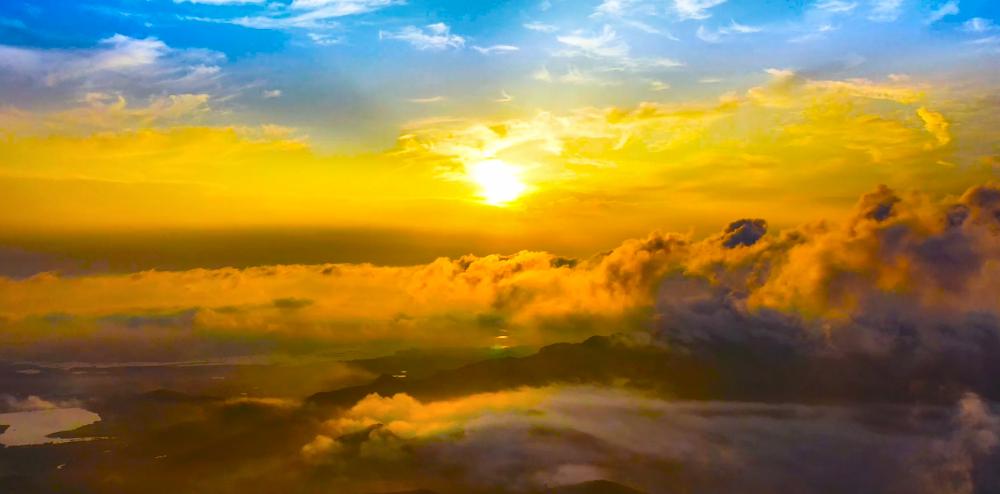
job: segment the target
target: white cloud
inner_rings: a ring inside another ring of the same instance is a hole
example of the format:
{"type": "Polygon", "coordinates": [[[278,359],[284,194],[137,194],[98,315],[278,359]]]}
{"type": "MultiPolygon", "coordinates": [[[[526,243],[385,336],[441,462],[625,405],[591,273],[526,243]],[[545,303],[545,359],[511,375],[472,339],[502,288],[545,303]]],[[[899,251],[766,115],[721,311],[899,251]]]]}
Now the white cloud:
{"type": "Polygon", "coordinates": [[[497,53],[509,53],[520,50],[517,46],[500,44],[489,46],[488,47],[476,46],[471,47],[480,53],[487,55],[497,53]]]}
{"type": "Polygon", "coordinates": [[[790,38],[788,41],[791,43],[800,43],[818,40],[826,37],[826,33],[835,31],[837,28],[830,24],[823,24],[817,27],[816,27],[814,31],[790,38]]]}
{"type": "Polygon", "coordinates": [[[995,35],[976,39],[968,42],[975,45],[993,45],[1000,44],[1000,36],[996,36],[995,35]]]}
{"type": "Polygon", "coordinates": [[[195,4],[218,5],[235,5],[258,4],[263,4],[266,0],[172,0],[176,3],[190,3],[195,4]]]}
{"type": "Polygon", "coordinates": [[[322,11],[323,15],[328,15],[332,17],[337,17],[371,12],[386,7],[403,3],[401,0],[293,0],[290,6],[293,9],[304,10],[309,10],[317,12],[322,11]]]}
{"type": "Polygon", "coordinates": [[[754,26],[745,25],[737,23],[735,20],[731,20],[730,26],[725,28],[721,28],[720,30],[724,30],[727,34],[730,33],[748,34],[753,33],[757,33],[763,31],[763,28],[758,27],[754,26]]]}
{"type": "Polygon", "coordinates": [[[678,39],[671,34],[644,22],[632,19],[620,19],[620,22],[624,25],[649,34],[658,34],[667,36],[670,39],[677,41],[678,39]]]}
{"type": "Polygon", "coordinates": [[[536,80],[547,82],[552,82],[552,77],[550,71],[545,67],[543,67],[532,73],[531,77],[536,80]]]}
{"type": "Polygon", "coordinates": [[[851,2],[840,0],[822,0],[815,4],[815,9],[833,13],[845,13],[850,12],[857,8],[858,4],[857,2],[851,2]]]}
{"type": "Polygon", "coordinates": [[[403,40],[419,50],[443,50],[449,48],[460,48],[464,46],[466,40],[462,37],[451,33],[449,26],[443,23],[428,24],[422,29],[415,26],[407,26],[398,31],[379,31],[379,39],[403,40]]]}
{"type": "Polygon", "coordinates": [[[674,0],[674,10],[681,19],[693,19],[700,20],[709,18],[711,15],[708,10],[725,2],[727,0],[674,0]]]}
{"type": "Polygon", "coordinates": [[[570,84],[575,85],[591,85],[604,86],[617,84],[617,82],[603,79],[591,73],[580,70],[577,66],[569,66],[563,74],[552,74],[548,69],[544,67],[532,74],[533,78],[542,82],[570,84]]]}
{"type": "Polygon", "coordinates": [[[266,99],[271,99],[278,98],[282,96],[282,91],[278,89],[274,89],[268,90],[263,91],[262,96],[266,99]]]}
{"type": "Polygon", "coordinates": [[[494,100],[495,102],[500,103],[507,103],[514,100],[512,99],[515,99],[504,90],[501,90],[501,97],[494,100]]]}
{"type": "Polygon", "coordinates": [[[650,89],[657,92],[667,90],[671,88],[671,84],[658,80],[650,80],[649,83],[650,89]]]}
{"type": "Polygon", "coordinates": [[[565,74],[551,79],[558,81],[577,84],[589,83],[605,85],[618,83],[596,75],[602,73],[613,73],[651,71],[681,67],[684,63],[665,57],[630,57],[630,47],[609,25],[605,25],[600,33],[588,35],[581,31],[577,31],[571,34],[557,37],[557,41],[566,46],[565,50],[556,53],[557,56],[582,59],[575,62],[580,66],[570,67],[565,74]]]}
{"type": "Polygon", "coordinates": [[[896,20],[901,13],[901,9],[903,0],[874,0],[873,6],[868,17],[870,20],[878,22],[892,22],[896,20]]]}
{"type": "Polygon", "coordinates": [[[629,47],[624,41],[620,40],[615,32],[609,25],[605,25],[601,33],[591,36],[587,36],[579,31],[571,35],[558,36],[557,41],[575,49],[581,54],[598,57],[624,57],[628,55],[629,47]]]}
{"type": "Polygon", "coordinates": [[[45,104],[71,105],[82,101],[90,103],[102,98],[108,102],[126,98],[130,101],[146,101],[172,94],[192,94],[207,95],[224,102],[224,94],[231,97],[247,88],[227,85],[220,65],[226,60],[224,54],[202,49],[183,49],[173,48],[156,38],[139,39],[117,34],[99,41],[95,46],[84,48],[43,49],[0,45],[0,73],[15,77],[27,92],[19,104],[30,105],[44,100],[45,104]]]}
{"type": "Polygon", "coordinates": [[[558,31],[559,28],[555,25],[538,22],[529,22],[521,25],[526,29],[539,32],[552,33],[558,31]]]}
{"type": "Polygon", "coordinates": [[[604,15],[619,16],[625,14],[628,8],[634,4],[634,0],[603,0],[603,2],[596,7],[594,14],[597,15],[604,15]]]}
{"type": "Polygon", "coordinates": [[[706,29],[704,25],[700,25],[696,32],[696,36],[703,41],[710,43],[716,43],[721,42],[721,37],[719,33],[711,31],[706,29]]]}
{"type": "Polygon", "coordinates": [[[764,30],[759,27],[740,24],[733,19],[729,25],[721,27],[714,32],[707,29],[701,24],[696,32],[696,36],[700,39],[706,42],[715,43],[721,42],[723,37],[731,35],[744,34],[750,34],[762,32],[764,30]]]}
{"type": "Polygon", "coordinates": [[[962,29],[967,32],[980,33],[991,30],[994,26],[991,20],[978,17],[975,17],[968,20],[962,25],[962,29]]]}
{"type": "Polygon", "coordinates": [[[0,68],[36,80],[43,86],[51,87],[72,82],[91,91],[99,91],[102,87],[117,86],[111,89],[125,89],[121,86],[151,86],[169,83],[187,89],[215,81],[221,69],[215,64],[223,55],[203,50],[174,50],[156,38],[136,39],[118,33],[101,41],[94,48],[74,49],[36,49],[0,45],[0,68]]]}
{"type": "Polygon", "coordinates": [[[92,52],[87,56],[70,61],[57,68],[47,76],[46,80],[49,85],[68,80],[77,79],[96,72],[109,71],[126,71],[151,65],[168,52],[168,45],[157,39],[153,38],[137,39],[119,34],[115,35],[100,42],[101,48],[92,52]]]}
{"type": "Polygon", "coordinates": [[[447,100],[444,96],[436,95],[438,96],[411,98],[407,100],[412,103],[423,104],[428,104],[440,102],[447,100]]]}
{"type": "Polygon", "coordinates": [[[932,24],[950,15],[955,15],[959,13],[958,0],[951,0],[934,9],[926,20],[927,24],[932,24]]]}
{"type": "Polygon", "coordinates": [[[293,0],[289,5],[277,7],[265,15],[249,16],[232,19],[217,19],[201,18],[193,19],[208,22],[217,22],[230,23],[253,29],[288,29],[295,28],[316,29],[329,28],[334,26],[333,20],[337,18],[368,13],[404,3],[404,0],[293,0]]]}
{"type": "Polygon", "coordinates": [[[324,46],[330,46],[342,43],[343,42],[342,38],[332,36],[327,34],[319,33],[308,33],[308,36],[311,41],[317,45],[324,46]]]}

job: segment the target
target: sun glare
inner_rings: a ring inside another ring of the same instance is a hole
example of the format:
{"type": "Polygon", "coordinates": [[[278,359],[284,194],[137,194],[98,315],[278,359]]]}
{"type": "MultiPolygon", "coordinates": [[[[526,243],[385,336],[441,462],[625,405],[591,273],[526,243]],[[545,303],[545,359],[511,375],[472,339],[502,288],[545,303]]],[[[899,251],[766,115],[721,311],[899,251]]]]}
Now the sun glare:
{"type": "Polygon", "coordinates": [[[526,186],[520,179],[521,170],[517,167],[496,159],[492,159],[473,164],[468,171],[471,180],[477,184],[480,189],[480,194],[487,204],[498,206],[504,205],[518,198],[526,190],[526,186]]]}

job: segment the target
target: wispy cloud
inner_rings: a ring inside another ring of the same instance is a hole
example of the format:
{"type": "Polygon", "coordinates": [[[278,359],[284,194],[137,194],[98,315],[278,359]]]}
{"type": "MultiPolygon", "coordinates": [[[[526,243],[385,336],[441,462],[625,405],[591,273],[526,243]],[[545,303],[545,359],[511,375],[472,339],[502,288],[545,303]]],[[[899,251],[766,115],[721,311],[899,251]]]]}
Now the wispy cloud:
{"type": "Polygon", "coordinates": [[[101,40],[94,48],[70,49],[37,49],[0,45],[0,68],[37,80],[44,86],[52,87],[65,83],[79,84],[93,91],[112,88],[121,90],[131,86],[145,85],[150,86],[160,83],[170,83],[175,91],[180,85],[185,89],[204,84],[216,78],[221,69],[216,65],[224,57],[220,54],[203,50],[179,50],[173,49],[160,40],[152,37],[140,39],[118,34],[101,40]]]}
{"type": "Polygon", "coordinates": [[[822,24],[813,30],[791,38],[787,42],[794,43],[801,43],[819,40],[825,38],[827,33],[837,30],[837,28],[830,24],[822,24]]]}
{"type": "Polygon", "coordinates": [[[513,101],[514,98],[504,90],[501,90],[501,94],[500,98],[495,99],[494,101],[498,103],[507,103],[513,101]]]}
{"type": "Polygon", "coordinates": [[[932,24],[950,15],[957,15],[959,12],[959,4],[957,0],[950,0],[932,11],[925,22],[928,24],[932,24]]]}
{"type": "Polygon", "coordinates": [[[663,91],[667,90],[671,88],[670,84],[663,81],[657,80],[649,80],[649,86],[651,90],[659,92],[659,91],[663,91]]]}
{"type": "Polygon", "coordinates": [[[518,46],[499,44],[485,47],[481,46],[472,46],[473,49],[480,53],[488,55],[491,54],[496,54],[509,53],[514,52],[519,50],[518,46]]]}
{"type": "Polygon", "coordinates": [[[445,96],[437,95],[436,96],[426,97],[411,98],[407,100],[412,103],[423,104],[429,104],[441,102],[446,100],[445,96]]]}
{"type": "Polygon", "coordinates": [[[614,81],[608,80],[589,72],[586,72],[574,66],[569,66],[566,71],[560,74],[554,74],[549,71],[547,67],[543,67],[532,74],[532,78],[539,81],[550,83],[559,83],[575,85],[587,85],[604,86],[618,84],[614,81]]]}
{"type": "Polygon", "coordinates": [[[176,3],[186,3],[212,5],[236,5],[259,4],[265,3],[265,0],[172,0],[176,3]]]}
{"type": "Polygon", "coordinates": [[[704,25],[698,27],[696,32],[696,36],[703,41],[710,43],[716,43],[721,42],[721,36],[718,32],[714,32],[710,30],[706,29],[704,25]]]}
{"type": "Polygon", "coordinates": [[[617,16],[624,15],[630,7],[635,4],[635,0],[604,0],[595,8],[594,15],[606,15],[617,16]]]}
{"type": "Polygon", "coordinates": [[[729,25],[720,27],[715,32],[708,29],[702,24],[696,32],[696,36],[700,39],[706,42],[715,43],[721,42],[724,37],[731,35],[760,33],[763,28],[741,24],[736,22],[734,19],[729,25]]]}
{"type": "Polygon", "coordinates": [[[308,38],[315,44],[321,46],[330,46],[343,43],[343,38],[333,36],[326,34],[313,32],[308,34],[308,38]]]}
{"type": "Polygon", "coordinates": [[[552,24],[548,24],[539,22],[529,22],[521,25],[526,29],[539,32],[552,33],[558,31],[559,29],[558,27],[552,24]]]}
{"type": "MultiPolygon", "coordinates": [[[[582,31],[577,31],[571,34],[557,37],[557,41],[568,48],[557,53],[558,56],[572,58],[584,58],[596,72],[625,72],[646,71],[680,67],[685,65],[681,62],[667,57],[638,57],[630,55],[630,47],[615,31],[611,26],[605,25],[599,33],[593,34],[588,34],[582,31]]],[[[572,68],[561,80],[579,82],[585,80],[576,76],[583,74],[578,69],[572,68]]],[[[594,78],[586,78],[592,82],[594,78]]]]}
{"type": "Polygon", "coordinates": [[[858,3],[841,0],[821,0],[815,4],[815,9],[833,13],[847,13],[853,11],[858,7],[858,3]]]}
{"type": "Polygon", "coordinates": [[[875,1],[868,17],[870,20],[878,22],[892,22],[897,20],[901,13],[903,0],[875,0],[875,1]]]}
{"type": "Polygon", "coordinates": [[[994,25],[991,20],[979,17],[974,17],[963,23],[962,28],[964,31],[974,33],[981,33],[989,31],[993,29],[994,25]]]}
{"type": "MultiPolygon", "coordinates": [[[[188,18],[194,20],[210,22],[230,23],[253,29],[323,29],[335,26],[334,20],[343,17],[374,12],[390,6],[402,4],[404,0],[293,0],[290,4],[284,5],[275,3],[268,5],[267,9],[258,14],[233,18],[188,18]]],[[[220,0],[207,0],[211,2],[220,0]]]]}
{"type": "Polygon", "coordinates": [[[451,48],[460,48],[464,46],[466,40],[461,36],[452,34],[449,26],[443,23],[434,23],[421,28],[414,26],[407,26],[397,31],[379,31],[379,39],[386,39],[403,41],[420,50],[431,50],[436,51],[451,48]]]}
{"type": "Polygon", "coordinates": [[[606,24],[600,33],[593,35],[587,35],[582,32],[578,31],[570,35],[558,36],[557,41],[572,48],[577,52],[588,56],[605,57],[623,57],[628,55],[629,49],[628,45],[622,40],[618,36],[612,27],[606,24]]]}
{"type": "Polygon", "coordinates": [[[702,20],[711,17],[710,9],[726,2],[726,0],[674,0],[673,5],[673,10],[680,18],[685,20],[689,19],[702,20]]]}

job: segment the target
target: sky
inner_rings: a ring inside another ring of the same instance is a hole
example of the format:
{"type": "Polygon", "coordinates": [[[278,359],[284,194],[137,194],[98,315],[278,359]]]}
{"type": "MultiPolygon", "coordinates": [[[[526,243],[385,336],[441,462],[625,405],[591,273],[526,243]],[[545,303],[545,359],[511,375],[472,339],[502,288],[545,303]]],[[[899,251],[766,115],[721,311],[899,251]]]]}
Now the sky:
{"type": "Polygon", "coordinates": [[[495,337],[518,335],[504,344],[541,344],[611,331],[607,321],[655,322],[664,278],[682,273],[732,288],[748,307],[836,321],[870,309],[850,291],[901,292],[958,317],[992,306],[990,275],[993,264],[989,221],[1000,163],[999,10],[992,2],[841,1],[751,2],[709,0],[576,2],[434,2],[381,0],[179,1],[5,2],[0,8],[0,315],[28,353],[88,339],[139,357],[167,338],[183,359],[188,335],[215,352],[219,338],[239,347],[264,340],[293,349],[304,340],[351,346],[360,342],[493,345],[495,337]],[[949,230],[955,207],[973,219],[962,237],[949,230]],[[839,287],[840,277],[867,272],[863,289],[839,287]],[[947,293],[960,287],[971,291],[959,300],[947,293]]]}
{"type": "Polygon", "coordinates": [[[3,0],[0,4],[0,412],[22,416],[0,439],[6,445],[30,416],[52,431],[60,409],[99,415],[102,420],[59,436],[73,446],[0,447],[0,491],[173,492],[421,492],[492,494],[503,492],[860,492],[955,493],[1000,492],[1000,131],[1000,2],[993,0],[51,0],[3,0]]]}
{"type": "MultiPolygon", "coordinates": [[[[410,257],[380,255],[389,240],[375,240],[334,255],[334,260],[402,263],[431,260],[434,248],[446,255],[544,249],[570,255],[591,254],[656,229],[706,235],[741,217],[762,217],[783,228],[820,218],[839,219],[860,194],[879,184],[944,196],[997,177],[996,77],[1000,34],[995,3],[987,1],[841,0],[752,2],[705,0],[572,2],[566,1],[452,2],[373,0],[255,0],[121,1],[103,2],[5,2],[0,8],[0,184],[5,196],[0,212],[5,238],[23,247],[35,244],[83,258],[88,235],[128,232],[129,241],[153,249],[149,234],[170,230],[182,238],[190,231],[246,235],[310,231],[319,236],[363,230],[373,238],[399,238],[424,250],[410,257]]],[[[336,241],[289,242],[283,262],[314,261],[314,249],[336,249],[336,241]]]]}

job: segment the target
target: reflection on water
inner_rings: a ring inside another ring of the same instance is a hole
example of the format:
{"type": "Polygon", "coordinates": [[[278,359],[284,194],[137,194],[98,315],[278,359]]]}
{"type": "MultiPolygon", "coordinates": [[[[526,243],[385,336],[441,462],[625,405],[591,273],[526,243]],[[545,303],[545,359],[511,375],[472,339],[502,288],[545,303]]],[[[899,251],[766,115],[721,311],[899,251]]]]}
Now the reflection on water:
{"type": "Polygon", "coordinates": [[[94,423],[100,420],[100,415],[81,408],[58,408],[51,409],[6,413],[0,414],[0,424],[10,427],[0,435],[0,444],[7,446],[17,446],[50,443],[59,443],[84,440],[88,438],[80,438],[66,439],[45,437],[49,434],[75,429],[82,426],[94,423]]]}

